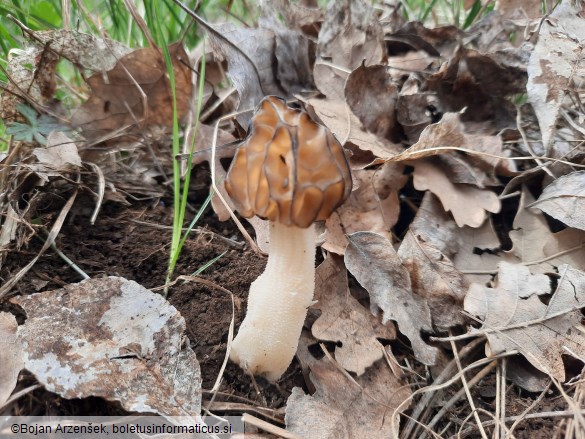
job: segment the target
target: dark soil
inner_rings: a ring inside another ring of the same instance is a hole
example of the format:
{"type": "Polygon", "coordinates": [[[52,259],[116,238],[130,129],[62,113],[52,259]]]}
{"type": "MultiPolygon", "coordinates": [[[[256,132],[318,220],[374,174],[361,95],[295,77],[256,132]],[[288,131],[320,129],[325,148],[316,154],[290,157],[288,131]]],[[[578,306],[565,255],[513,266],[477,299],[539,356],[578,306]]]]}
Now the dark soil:
{"type": "MultiPolygon", "coordinates": [[[[167,273],[171,236],[172,210],[161,201],[152,207],[152,202],[126,207],[106,202],[94,226],[88,221],[92,209],[78,208],[70,214],[58,237],[57,247],[90,277],[119,276],[135,281],[149,289],[164,285],[167,273]]],[[[237,328],[244,316],[246,299],[250,283],[262,272],[266,259],[249,250],[240,234],[231,222],[219,223],[210,208],[201,220],[202,231],[192,234],[185,244],[175,270],[175,275],[190,275],[211,260],[225,252],[221,258],[200,275],[234,294],[236,301],[235,323],[237,328]]],[[[187,334],[201,366],[203,395],[204,400],[210,398],[204,391],[213,388],[225,356],[229,325],[232,318],[232,301],[229,293],[194,282],[179,282],[169,288],[168,301],[180,311],[187,323],[187,334]]],[[[304,382],[296,361],[276,386],[259,379],[255,380],[262,395],[258,395],[250,378],[236,365],[229,363],[223,376],[223,383],[215,401],[226,401],[256,403],[273,408],[283,407],[293,386],[302,386],[304,382]]],[[[83,279],[52,250],[48,250],[17,286],[17,291],[24,295],[42,291],[49,291],[83,279]]],[[[40,389],[33,394],[33,398],[42,402],[41,414],[108,414],[118,409],[95,398],[71,403],[40,389]]],[[[33,258],[43,244],[39,241],[32,241],[28,249],[9,256],[0,273],[1,279],[8,279],[33,258]]],[[[33,382],[32,377],[20,385],[25,387],[33,382]]]]}

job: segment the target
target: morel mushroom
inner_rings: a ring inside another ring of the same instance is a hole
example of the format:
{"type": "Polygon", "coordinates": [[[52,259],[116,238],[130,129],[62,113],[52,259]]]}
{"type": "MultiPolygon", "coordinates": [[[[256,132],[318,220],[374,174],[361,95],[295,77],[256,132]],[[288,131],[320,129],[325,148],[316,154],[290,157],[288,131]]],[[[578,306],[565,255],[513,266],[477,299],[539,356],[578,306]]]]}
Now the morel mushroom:
{"type": "Polygon", "coordinates": [[[315,221],[325,220],[350,194],[352,187],[351,173],[342,147],[329,130],[311,120],[306,112],[290,108],[278,97],[268,96],[261,103],[252,120],[251,133],[238,149],[226,178],[225,187],[240,214],[245,217],[259,216],[270,221],[270,249],[265,271],[251,284],[246,316],[232,345],[230,358],[251,374],[264,376],[274,382],[285,372],[294,357],[307,311],[313,300],[315,281],[315,221]]]}

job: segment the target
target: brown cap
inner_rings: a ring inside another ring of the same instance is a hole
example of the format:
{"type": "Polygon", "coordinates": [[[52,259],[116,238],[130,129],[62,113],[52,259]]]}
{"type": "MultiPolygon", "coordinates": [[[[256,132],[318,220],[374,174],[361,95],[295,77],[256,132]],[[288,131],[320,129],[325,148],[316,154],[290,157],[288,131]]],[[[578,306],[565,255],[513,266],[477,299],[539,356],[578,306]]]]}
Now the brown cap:
{"type": "Polygon", "coordinates": [[[257,216],[287,225],[306,228],[315,221],[327,219],[334,210],[345,201],[352,189],[351,173],[342,147],[329,130],[310,119],[306,112],[290,108],[280,99],[274,96],[264,98],[253,118],[250,136],[238,148],[225,181],[225,187],[240,214],[245,217],[257,216]]]}

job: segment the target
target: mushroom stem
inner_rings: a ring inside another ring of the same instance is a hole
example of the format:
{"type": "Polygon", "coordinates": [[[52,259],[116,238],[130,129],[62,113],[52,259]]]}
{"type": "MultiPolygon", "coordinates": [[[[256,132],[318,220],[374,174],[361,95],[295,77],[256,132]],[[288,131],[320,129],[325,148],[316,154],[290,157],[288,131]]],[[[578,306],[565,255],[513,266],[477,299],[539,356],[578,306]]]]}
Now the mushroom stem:
{"type": "Polygon", "coordinates": [[[230,357],[250,374],[263,375],[270,381],[276,381],[286,370],[292,361],[297,349],[299,339],[308,308],[312,304],[315,284],[315,225],[304,228],[283,225],[277,222],[270,222],[270,251],[265,271],[251,284],[246,316],[232,345],[230,357]]]}

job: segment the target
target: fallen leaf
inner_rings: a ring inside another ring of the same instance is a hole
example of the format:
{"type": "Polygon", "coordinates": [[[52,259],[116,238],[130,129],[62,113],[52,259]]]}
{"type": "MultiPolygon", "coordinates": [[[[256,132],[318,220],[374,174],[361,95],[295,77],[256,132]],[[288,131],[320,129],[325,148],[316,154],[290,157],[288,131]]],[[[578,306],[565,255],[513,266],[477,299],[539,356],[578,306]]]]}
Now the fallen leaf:
{"type": "Polygon", "coordinates": [[[473,328],[470,333],[487,334],[489,346],[489,356],[517,349],[533,366],[563,382],[566,377],[561,355],[567,354],[585,358],[585,335],[574,327],[581,325],[582,315],[580,309],[585,306],[585,274],[566,265],[559,266],[558,272],[560,277],[556,291],[550,297],[547,305],[538,296],[547,297],[550,293],[550,281],[547,276],[540,274],[531,274],[526,266],[501,262],[499,266],[498,276],[494,289],[476,284],[472,284],[465,300],[465,309],[483,322],[482,327],[478,329],[473,328]]]}
{"type": "Polygon", "coordinates": [[[451,212],[458,226],[480,227],[486,219],[486,212],[498,213],[502,205],[497,195],[492,191],[478,188],[471,185],[452,183],[437,165],[427,159],[411,163],[415,167],[414,176],[414,187],[419,191],[429,190],[439,198],[445,210],[451,212]]]}
{"type": "Polygon", "coordinates": [[[92,35],[72,30],[58,29],[59,30],[39,31],[34,31],[26,32],[27,36],[43,46],[48,46],[52,50],[78,67],[96,72],[111,70],[115,65],[119,59],[132,52],[134,50],[115,40],[105,37],[99,38],[92,35]]]}
{"type": "Polygon", "coordinates": [[[15,298],[10,300],[23,308],[27,315],[26,323],[18,328],[18,339],[22,342],[24,351],[24,366],[49,390],[69,399],[95,396],[118,402],[128,411],[157,413],[166,416],[197,416],[200,412],[201,402],[199,365],[184,333],[186,328],[184,318],[162,296],[151,292],[135,282],[116,277],[92,279],[54,291],[15,298]]]}
{"type": "MultiPolygon", "coordinates": [[[[421,79],[418,74],[411,74],[404,83],[399,93],[396,110],[397,114],[397,121],[401,126],[406,136],[411,143],[419,142],[421,134],[425,128],[431,124],[439,121],[443,112],[440,101],[436,93],[427,91],[423,91],[424,87],[421,79]]],[[[414,153],[416,151],[409,148],[394,159],[397,160],[404,154],[414,153]]]]}
{"type": "Polygon", "coordinates": [[[76,144],[64,133],[59,131],[52,131],[47,138],[47,146],[42,148],[35,148],[32,152],[36,157],[40,164],[57,171],[64,171],[71,170],[71,167],[77,168],[81,167],[82,163],[76,144]]]}
{"type": "Polygon", "coordinates": [[[447,59],[451,58],[455,49],[457,48],[464,36],[463,31],[455,26],[441,26],[431,29],[426,28],[421,22],[416,21],[412,21],[407,23],[394,33],[385,36],[388,52],[391,57],[396,53],[403,53],[409,51],[422,51],[434,57],[441,57],[447,59]]]}
{"type": "Polygon", "coordinates": [[[322,248],[342,255],[348,243],[346,235],[358,231],[365,231],[376,232],[391,239],[390,229],[397,223],[400,210],[400,203],[398,192],[408,181],[408,177],[403,174],[403,166],[391,163],[386,163],[377,169],[355,170],[353,174],[353,181],[357,188],[353,190],[349,197],[326,222],[327,234],[322,248]]]}
{"type": "Polygon", "coordinates": [[[425,343],[421,336],[421,332],[432,332],[432,327],[430,311],[426,299],[413,294],[409,274],[401,262],[390,241],[379,234],[368,232],[358,232],[348,236],[349,243],[345,253],[345,263],[348,269],[355,278],[369,292],[372,311],[376,314],[379,308],[383,311],[383,325],[389,320],[393,320],[397,322],[399,330],[408,337],[412,345],[416,358],[424,364],[431,365],[435,363],[437,355],[437,349],[425,343]]]}
{"type": "Polygon", "coordinates": [[[390,160],[395,161],[414,160],[439,155],[444,167],[450,168],[449,177],[452,182],[474,184],[479,187],[498,184],[494,177],[497,170],[506,175],[510,175],[515,172],[516,167],[512,161],[502,160],[497,157],[504,155],[502,139],[498,136],[493,135],[471,134],[466,132],[459,113],[445,113],[439,121],[428,126],[423,130],[417,143],[390,160]],[[434,149],[443,147],[460,148],[474,151],[478,154],[465,153],[448,149],[434,149]]]}
{"type": "Polygon", "coordinates": [[[374,15],[374,10],[371,5],[362,0],[343,0],[332,3],[327,9],[324,20],[319,33],[317,52],[318,58],[330,60],[333,65],[348,68],[351,72],[363,63],[367,66],[380,63],[385,57],[386,51],[384,43],[384,37],[381,25],[374,15]]]}
{"type": "MultiPolygon", "coordinates": [[[[209,32],[210,41],[215,51],[220,54],[228,63],[227,75],[237,90],[240,97],[239,110],[253,110],[266,95],[287,96],[277,82],[274,69],[275,36],[272,31],[265,29],[255,29],[238,27],[232,23],[211,24],[215,32],[209,32]]],[[[252,115],[251,111],[236,116],[239,123],[246,129],[249,125],[252,115]]]]}
{"type": "Polygon", "coordinates": [[[375,362],[383,358],[383,346],[377,339],[393,340],[396,335],[392,324],[383,325],[350,294],[348,287],[347,272],[342,260],[331,253],[324,262],[317,267],[316,274],[315,298],[318,302],[312,307],[321,310],[321,314],[313,324],[311,330],[316,339],[341,342],[341,346],[335,346],[335,359],[343,368],[360,376],[375,362]]]}
{"type": "Polygon", "coordinates": [[[521,93],[525,90],[526,78],[526,71],[512,66],[502,66],[488,54],[482,54],[472,49],[467,49],[460,45],[454,55],[434,74],[428,79],[428,89],[437,93],[446,111],[455,112],[465,110],[462,115],[462,121],[489,121],[493,123],[493,127],[498,130],[515,127],[516,109],[507,97],[521,93]]]}
{"type": "Polygon", "coordinates": [[[453,236],[459,247],[453,258],[454,265],[460,272],[464,273],[469,282],[473,282],[481,284],[485,284],[491,280],[493,275],[497,270],[497,264],[503,260],[508,260],[500,254],[501,244],[495,231],[491,218],[488,218],[479,228],[475,228],[466,226],[459,229],[458,233],[453,236]]]}
{"type": "Polygon", "coordinates": [[[405,236],[397,253],[410,275],[413,292],[419,296],[427,299],[432,319],[434,325],[443,329],[461,325],[465,322],[462,312],[463,308],[463,301],[469,285],[462,274],[456,269],[452,261],[445,254],[428,242],[424,235],[423,231],[411,228],[405,236]]]}
{"type": "Polygon", "coordinates": [[[279,19],[285,8],[291,6],[287,3],[283,4],[277,1],[272,2],[267,2],[263,4],[262,13],[259,23],[260,27],[270,30],[274,33],[276,42],[274,54],[277,62],[277,67],[276,76],[280,84],[289,96],[304,91],[314,88],[313,81],[311,54],[311,41],[299,31],[295,29],[291,29],[289,23],[283,24],[279,19]]]}
{"type": "Polygon", "coordinates": [[[20,342],[16,336],[18,325],[14,316],[5,312],[0,312],[0,363],[2,366],[0,369],[0,408],[5,404],[16,387],[18,376],[24,365],[22,347],[20,342]]]}
{"type": "MultiPolygon", "coordinates": [[[[402,151],[402,147],[387,140],[378,138],[375,134],[370,133],[362,129],[360,121],[353,113],[344,101],[312,98],[305,101],[312,107],[317,115],[324,125],[328,127],[342,144],[353,143],[362,150],[371,152],[379,159],[387,160],[393,157],[402,151]]],[[[375,160],[373,164],[382,162],[382,160],[375,160]]]]}
{"type": "Polygon", "coordinates": [[[12,48],[8,55],[8,62],[6,68],[6,75],[9,79],[4,87],[7,89],[0,94],[0,119],[13,120],[18,114],[18,106],[24,102],[35,102],[39,105],[43,105],[53,98],[56,86],[55,71],[59,58],[49,47],[27,47],[23,49],[12,48]]]}
{"type": "Polygon", "coordinates": [[[585,230],[585,171],[578,171],[567,175],[561,176],[545,188],[539,198],[528,207],[539,209],[569,226],[578,229],[585,230]]]}
{"type": "MultiPolygon", "coordinates": [[[[82,129],[84,135],[88,140],[95,141],[108,140],[109,136],[126,134],[141,136],[146,127],[157,126],[172,126],[173,114],[172,96],[165,62],[161,48],[145,48],[136,50],[121,58],[112,70],[102,73],[93,74],[87,81],[92,93],[88,100],[73,113],[72,124],[82,129]]],[[[192,91],[191,73],[189,59],[181,44],[177,43],[169,46],[174,73],[176,89],[181,91],[177,95],[177,113],[179,120],[185,116],[189,108],[192,91]]]]}
{"type": "Polygon", "coordinates": [[[331,360],[325,358],[311,365],[311,379],[317,389],[313,395],[305,395],[301,388],[295,387],[287,401],[285,419],[287,430],[305,438],[318,439],[332,439],[365,437],[373,439],[384,439],[397,436],[399,423],[398,415],[392,424],[393,411],[411,394],[408,386],[403,384],[395,377],[387,364],[382,360],[378,361],[361,376],[354,379],[339,369],[331,360]]]}
{"type": "Polygon", "coordinates": [[[567,264],[579,270],[585,271],[585,231],[577,229],[567,228],[559,232],[549,235],[542,248],[543,256],[548,259],[550,263],[557,266],[561,264],[567,264]]]}
{"type": "Polygon", "coordinates": [[[528,100],[534,109],[539,123],[543,144],[547,154],[555,132],[556,124],[564,100],[568,93],[575,88],[571,85],[576,77],[580,76],[577,72],[583,68],[583,53],[585,45],[585,34],[583,30],[583,18],[570,0],[563,0],[547,18],[540,23],[537,43],[532,51],[527,68],[528,78],[526,89],[528,96],[528,100]]]}
{"type": "Polygon", "coordinates": [[[352,111],[358,118],[366,130],[380,137],[395,141],[399,140],[400,131],[396,121],[395,109],[398,96],[398,87],[394,84],[386,65],[376,65],[367,67],[362,65],[353,71],[347,79],[345,86],[345,98],[352,111]]]}

